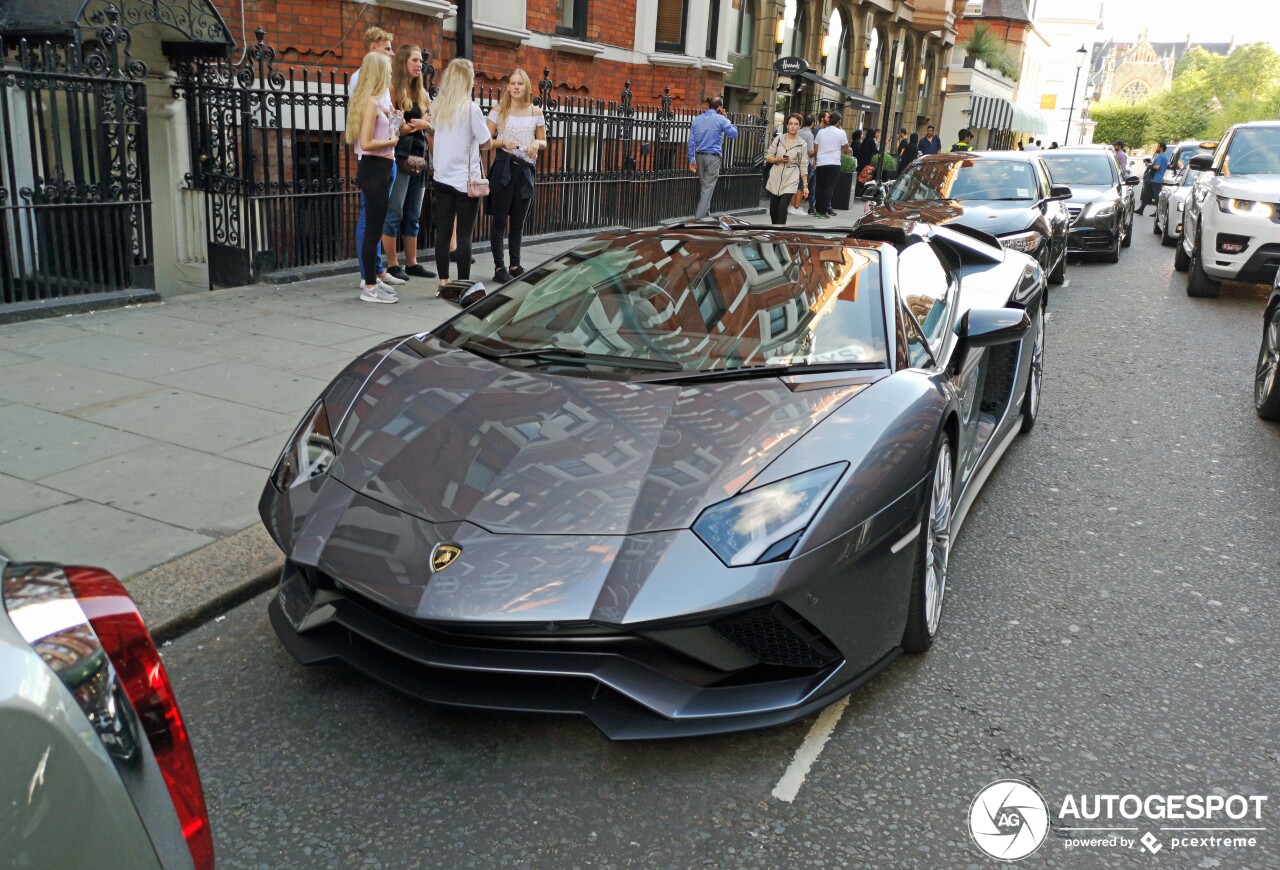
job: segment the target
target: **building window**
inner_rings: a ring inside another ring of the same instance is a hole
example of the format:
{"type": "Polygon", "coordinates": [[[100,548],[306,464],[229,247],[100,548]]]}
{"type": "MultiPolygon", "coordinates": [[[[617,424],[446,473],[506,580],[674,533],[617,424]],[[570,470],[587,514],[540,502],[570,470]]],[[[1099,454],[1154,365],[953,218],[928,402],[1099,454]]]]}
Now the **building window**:
{"type": "Polygon", "coordinates": [[[683,54],[685,50],[685,30],[687,14],[687,0],[658,0],[656,35],[656,49],[661,52],[683,54]]]}
{"type": "Polygon", "coordinates": [[[884,59],[883,54],[883,43],[879,30],[874,29],[870,32],[866,57],[870,60],[871,65],[868,73],[872,85],[878,88],[882,84],[884,59]]]}
{"type": "Polygon", "coordinates": [[[848,49],[849,35],[843,15],[838,10],[832,12],[828,25],[828,34],[825,46],[827,53],[823,68],[824,74],[842,82],[848,74],[849,64],[849,54],[848,49]]]}
{"type": "Polygon", "coordinates": [[[791,28],[790,33],[787,39],[785,52],[786,56],[803,57],[807,25],[806,7],[798,7],[796,0],[785,0],[783,12],[784,19],[791,28]]]}
{"type": "Polygon", "coordinates": [[[731,0],[731,6],[736,17],[734,30],[736,39],[734,51],[739,54],[750,56],[753,52],[754,34],[754,5],[753,0],[731,0]]]}
{"type": "Polygon", "coordinates": [[[719,25],[719,13],[721,0],[708,0],[710,6],[705,57],[714,59],[716,57],[717,49],[719,25]]]}
{"type": "Polygon", "coordinates": [[[586,26],[587,0],[557,0],[556,34],[560,35],[581,38],[585,38],[586,26]]]}

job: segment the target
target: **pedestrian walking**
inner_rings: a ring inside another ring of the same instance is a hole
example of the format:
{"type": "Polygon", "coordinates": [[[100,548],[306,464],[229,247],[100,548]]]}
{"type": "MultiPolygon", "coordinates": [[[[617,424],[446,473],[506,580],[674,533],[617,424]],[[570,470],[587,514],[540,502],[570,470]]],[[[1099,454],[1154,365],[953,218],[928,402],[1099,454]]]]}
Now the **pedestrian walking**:
{"type": "Polygon", "coordinates": [[[962,128],[958,134],[958,141],[952,145],[949,152],[968,152],[973,150],[971,143],[975,135],[968,128],[962,128]]]}
{"type": "Polygon", "coordinates": [[[808,149],[804,139],[800,136],[803,120],[798,113],[787,115],[785,132],[775,138],[768,151],[765,159],[771,166],[766,189],[770,196],[770,218],[773,225],[785,225],[787,221],[788,204],[793,194],[798,192],[807,197],[808,149]]]}
{"type": "Polygon", "coordinates": [[[1125,151],[1124,144],[1122,140],[1116,140],[1113,144],[1116,159],[1120,169],[1120,173],[1123,178],[1127,173],[1128,157],[1125,151]]]}
{"type": "Polygon", "coordinates": [[[692,120],[688,147],[689,169],[698,174],[700,189],[699,199],[694,216],[696,220],[709,216],[711,200],[718,180],[721,166],[723,138],[737,139],[738,130],[727,118],[721,99],[716,97],[706,97],[707,109],[692,120]]]}
{"type": "Polygon", "coordinates": [[[915,160],[919,153],[919,134],[912,132],[909,137],[900,144],[897,155],[897,164],[896,169],[899,176],[908,165],[915,160]]]}
{"type": "MultiPolygon", "coordinates": [[[[392,179],[394,152],[399,139],[391,123],[393,112],[387,109],[382,99],[391,84],[391,61],[384,52],[372,51],[366,55],[360,70],[360,80],[348,105],[345,138],[348,143],[355,145],[358,156],[357,181],[365,206],[369,228],[382,226],[386,216],[392,179]]],[[[361,301],[376,303],[396,303],[398,299],[395,289],[378,279],[377,254],[379,234],[366,231],[361,238],[360,257],[362,280],[361,301]]]]}
{"type": "Polygon", "coordinates": [[[811,128],[813,121],[812,116],[806,116],[797,135],[805,142],[806,162],[807,169],[802,180],[803,181],[793,197],[789,213],[804,217],[808,212],[807,202],[810,195],[809,189],[812,183],[812,177],[814,169],[814,134],[811,128]]]}
{"type": "Polygon", "coordinates": [[[1041,140],[1036,140],[1034,141],[1028,141],[1024,149],[1026,151],[1037,151],[1041,150],[1041,140]]]}
{"type": "Polygon", "coordinates": [[[382,229],[382,248],[387,260],[386,273],[406,282],[412,277],[431,278],[436,274],[417,262],[417,242],[420,225],[420,215],[427,179],[427,147],[426,134],[430,126],[428,118],[430,102],[421,74],[423,63],[421,47],[414,45],[404,45],[398,49],[392,62],[391,85],[393,106],[403,114],[404,121],[395,151],[395,167],[385,220],[382,229]],[[398,266],[397,239],[404,250],[405,267],[398,266]]]}
{"type": "MultiPolygon", "coordinates": [[[[364,39],[367,52],[379,52],[390,58],[394,55],[392,34],[377,26],[371,26],[365,30],[364,39]]],[[[375,257],[375,273],[367,275],[362,271],[360,277],[360,286],[364,289],[367,280],[379,280],[388,286],[404,284],[404,280],[387,272],[383,267],[380,232],[380,227],[374,224],[375,237],[379,243],[375,257]]],[[[359,197],[359,208],[355,230],[355,242],[357,257],[362,247],[367,223],[366,203],[362,192],[359,197]]],[[[358,69],[348,81],[348,106],[353,99],[359,82],[360,73],[358,69]]],[[[389,87],[379,100],[388,112],[394,110],[389,87]]],[[[393,162],[392,169],[392,180],[394,183],[395,167],[393,162]]],[[[358,161],[361,152],[357,146],[356,152],[358,161]]]]}
{"type": "Polygon", "coordinates": [[[923,155],[931,155],[941,152],[941,142],[935,131],[935,127],[932,125],[927,126],[925,136],[921,138],[919,145],[919,153],[923,155]]]}
{"type": "Polygon", "coordinates": [[[1135,213],[1139,215],[1143,214],[1146,206],[1158,202],[1160,189],[1169,164],[1169,160],[1166,143],[1162,141],[1157,143],[1156,150],[1151,160],[1150,165],[1144,174],[1146,178],[1141,199],[1140,206],[1135,213]]]}
{"type": "Polygon", "coordinates": [[[827,126],[819,132],[815,140],[817,169],[816,174],[817,193],[816,216],[823,218],[832,218],[831,202],[841,166],[841,155],[848,152],[848,140],[841,126],[842,116],[837,112],[831,112],[827,126]]]}
{"type": "Polygon", "coordinates": [[[534,176],[537,154],[546,145],[544,116],[540,108],[533,105],[531,80],[523,69],[514,69],[498,106],[490,112],[488,127],[493,138],[489,146],[498,152],[490,169],[491,191],[487,206],[491,221],[490,238],[497,284],[505,284],[524,273],[521,263],[521,247],[524,223],[536,189],[534,176]],[[504,256],[504,235],[509,248],[511,269],[506,268],[504,256]]]}
{"type": "Polygon", "coordinates": [[[450,260],[450,238],[456,223],[457,241],[456,256],[459,279],[470,279],[472,233],[482,192],[470,183],[483,178],[480,160],[480,147],[488,144],[492,138],[480,108],[471,99],[474,82],[474,66],[465,58],[454,58],[445,69],[432,111],[434,128],[433,149],[434,174],[432,182],[436,239],[435,250],[436,267],[442,286],[449,280],[450,260]]]}

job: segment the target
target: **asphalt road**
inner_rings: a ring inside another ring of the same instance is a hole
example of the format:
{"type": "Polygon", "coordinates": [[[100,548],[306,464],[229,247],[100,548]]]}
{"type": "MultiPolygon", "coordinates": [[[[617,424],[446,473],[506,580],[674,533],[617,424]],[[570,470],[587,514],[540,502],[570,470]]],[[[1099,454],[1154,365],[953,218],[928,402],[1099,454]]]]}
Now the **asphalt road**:
{"type": "Polygon", "coordinates": [[[1255,418],[1249,390],[1261,331],[1261,292],[1229,286],[1219,300],[1191,300],[1147,217],[1118,265],[1071,263],[1068,286],[1052,292],[1042,415],[1035,431],[1015,442],[970,515],[954,550],[942,636],[927,657],[901,659],[852,697],[791,803],[771,796],[815,718],[776,730],[727,737],[644,744],[611,744],[584,720],[445,714],[401,698],[342,668],[302,669],[275,642],[260,598],[175,641],[164,653],[195,743],[222,867],[853,867],[996,866],[968,836],[967,813],[979,789],[1008,776],[1035,784],[1056,814],[1067,795],[1268,794],[1261,821],[1054,821],[1054,831],[1023,866],[1280,867],[1280,685],[1276,596],[1280,586],[1280,427],[1255,418]],[[1259,826],[1254,848],[1173,847],[1161,826],[1259,826]],[[1153,832],[1164,843],[1155,857],[1138,847],[1068,847],[1070,825],[1131,826],[1126,838],[1153,832]]]}

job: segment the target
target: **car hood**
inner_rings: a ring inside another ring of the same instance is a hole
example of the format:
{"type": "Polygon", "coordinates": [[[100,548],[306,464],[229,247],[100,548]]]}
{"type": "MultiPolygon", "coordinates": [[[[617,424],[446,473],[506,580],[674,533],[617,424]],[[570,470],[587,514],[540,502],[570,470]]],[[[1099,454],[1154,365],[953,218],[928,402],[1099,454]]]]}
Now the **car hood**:
{"type": "Polygon", "coordinates": [[[1108,185],[1103,186],[1071,184],[1072,197],[1068,200],[1071,204],[1086,205],[1100,199],[1115,199],[1114,188],[1108,185]]]}
{"type": "MultiPolygon", "coordinates": [[[[406,342],[388,354],[355,400],[338,431],[339,456],[329,473],[344,485],[373,500],[433,523],[466,521],[492,533],[583,535],[618,535],[689,527],[704,508],[733,495],[811,428],[866,385],[835,381],[831,387],[794,391],[777,378],[695,385],[664,385],[547,375],[542,369],[516,370],[431,340],[406,342]]],[[[830,460],[814,456],[814,467],[830,460]]]]}
{"type": "Polygon", "coordinates": [[[1216,194],[1239,199],[1258,200],[1265,202],[1280,202],[1280,175],[1237,175],[1216,177],[1216,194]]]}
{"type": "Polygon", "coordinates": [[[890,202],[878,205],[868,213],[867,218],[883,217],[923,221],[938,224],[955,223],[998,236],[1027,231],[1033,224],[1040,210],[1021,202],[968,200],[913,201],[890,202]]]}

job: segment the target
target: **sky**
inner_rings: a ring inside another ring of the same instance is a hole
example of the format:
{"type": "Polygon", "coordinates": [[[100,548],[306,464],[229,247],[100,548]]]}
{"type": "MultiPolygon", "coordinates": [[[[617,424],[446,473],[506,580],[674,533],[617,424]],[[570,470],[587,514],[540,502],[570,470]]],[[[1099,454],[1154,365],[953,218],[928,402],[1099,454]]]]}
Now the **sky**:
{"type": "Polygon", "coordinates": [[[1155,4],[1134,0],[1103,0],[1103,29],[1114,39],[1127,42],[1135,40],[1139,31],[1146,24],[1153,42],[1185,40],[1189,32],[1195,42],[1228,42],[1234,34],[1237,45],[1265,40],[1280,50],[1280,2],[1273,0],[1163,0],[1155,4]]]}

